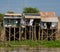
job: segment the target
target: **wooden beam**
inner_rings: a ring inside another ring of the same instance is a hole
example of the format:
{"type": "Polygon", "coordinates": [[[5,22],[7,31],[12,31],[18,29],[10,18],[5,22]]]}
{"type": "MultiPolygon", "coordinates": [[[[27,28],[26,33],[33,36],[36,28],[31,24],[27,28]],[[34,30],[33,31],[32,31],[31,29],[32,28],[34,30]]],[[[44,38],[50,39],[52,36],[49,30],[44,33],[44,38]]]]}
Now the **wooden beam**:
{"type": "Polygon", "coordinates": [[[41,31],[40,26],[39,27],[38,38],[39,41],[40,39],[40,29],[41,31]]]}
{"type": "Polygon", "coordinates": [[[27,37],[26,34],[26,26],[25,28],[25,41],[27,37]]]}
{"type": "Polygon", "coordinates": [[[43,41],[43,28],[42,30],[42,34],[41,38],[43,41]]]}
{"type": "Polygon", "coordinates": [[[34,27],[34,38],[36,41],[36,24],[34,27]]]}
{"type": "Polygon", "coordinates": [[[9,41],[10,41],[11,29],[11,27],[9,27],[9,41]]]}
{"type": "Polygon", "coordinates": [[[15,26],[14,28],[14,42],[15,40],[15,26]]]}
{"type": "Polygon", "coordinates": [[[33,25],[32,27],[32,41],[33,39],[33,25]]]}
{"type": "Polygon", "coordinates": [[[21,40],[21,27],[19,27],[19,40],[21,40]]]}
{"type": "Polygon", "coordinates": [[[29,39],[31,39],[31,26],[29,26],[29,39]]]}
{"type": "Polygon", "coordinates": [[[4,26],[4,41],[6,41],[6,28],[4,26]]]}

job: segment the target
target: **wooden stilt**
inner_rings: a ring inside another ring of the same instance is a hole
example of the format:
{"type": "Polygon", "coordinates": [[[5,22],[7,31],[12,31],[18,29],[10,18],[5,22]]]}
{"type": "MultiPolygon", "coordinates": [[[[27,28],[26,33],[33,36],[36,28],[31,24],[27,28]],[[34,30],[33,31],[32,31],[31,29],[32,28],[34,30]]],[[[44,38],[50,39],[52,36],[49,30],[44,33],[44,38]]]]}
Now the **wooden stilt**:
{"type": "Polygon", "coordinates": [[[6,41],[6,30],[4,26],[4,41],[6,41]]]}
{"type": "Polygon", "coordinates": [[[57,32],[55,36],[56,38],[55,39],[57,40],[58,28],[56,30],[57,32]]]}
{"type": "MultiPolygon", "coordinates": [[[[52,41],[53,39],[53,35],[49,38],[51,38],[52,41]]],[[[53,28],[52,30],[52,35],[53,33],[53,28]]]]}
{"type": "Polygon", "coordinates": [[[42,34],[41,38],[43,41],[43,28],[42,30],[42,34]]]}
{"type": "Polygon", "coordinates": [[[40,25],[39,27],[39,31],[38,36],[39,34],[38,39],[39,41],[40,39],[40,25]]]}
{"type": "Polygon", "coordinates": [[[33,39],[33,25],[32,27],[32,41],[33,39]]]}
{"type": "Polygon", "coordinates": [[[11,27],[9,27],[9,41],[10,41],[11,29],[11,27]]]}
{"type": "Polygon", "coordinates": [[[25,29],[25,41],[27,37],[26,36],[26,26],[25,29]]]}
{"type": "Polygon", "coordinates": [[[31,39],[31,26],[29,26],[29,39],[31,39]]]}
{"type": "Polygon", "coordinates": [[[15,26],[14,28],[14,42],[15,40],[15,26]]]}
{"type": "Polygon", "coordinates": [[[34,38],[36,41],[36,24],[34,27],[34,38]]]}
{"type": "Polygon", "coordinates": [[[48,34],[48,30],[47,28],[47,33],[46,38],[48,41],[49,35],[48,34]]]}
{"type": "Polygon", "coordinates": [[[19,20],[19,40],[21,40],[21,26],[20,21],[22,20],[19,20]]]}
{"type": "Polygon", "coordinates": [[[19,40],[21,40],[21,27],[19,27],[19,40]]]}

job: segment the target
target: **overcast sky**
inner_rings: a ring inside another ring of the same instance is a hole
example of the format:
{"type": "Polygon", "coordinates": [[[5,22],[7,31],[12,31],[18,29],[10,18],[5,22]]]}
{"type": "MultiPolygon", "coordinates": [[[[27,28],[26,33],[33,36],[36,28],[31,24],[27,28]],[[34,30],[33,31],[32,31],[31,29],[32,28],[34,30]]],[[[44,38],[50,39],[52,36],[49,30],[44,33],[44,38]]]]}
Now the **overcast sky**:
{"type": "Polygon", "coordinates": [[[41,11],[47,11],[45,12],[51,11],[56,12],[56,15],[59,16],[60,16],[60,0],[0,0],[0,13],[6,13],[8,11],[13,11],[17,13],[22,13],[24,7],[35,7],[39,9],[41,11]]]}

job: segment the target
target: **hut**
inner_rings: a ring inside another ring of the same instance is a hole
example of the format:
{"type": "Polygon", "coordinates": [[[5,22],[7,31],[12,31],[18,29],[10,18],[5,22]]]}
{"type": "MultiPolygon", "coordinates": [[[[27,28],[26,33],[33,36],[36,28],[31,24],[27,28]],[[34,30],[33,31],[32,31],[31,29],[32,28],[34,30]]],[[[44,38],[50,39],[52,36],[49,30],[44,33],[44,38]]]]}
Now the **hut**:
{"type": "Polygon", "coordinates": [[[7,13],[4,15],[4,19],[3,23],[5,35],[5,39],[10,41],[11,40],[20,40],[20,27],[21,27],[20,23],[22,16],[21,14],[12,13],[12,14],[7,13]]]}
{"type": "Polygon", "coordinates": [[[56,35],[58,27],[58,17],[56,17],[54,12],[40,12],[41,18],[41,29],[43,29],[42,32],[43,34],[40,35],[43,36],[44,41],[45,39],[50,40],[55,40],[56,39],[56,35]]]}
{"type": "Polygon", "coordinates": [[[40,14],[38,13],[26,13],[22,14],[24,15],[26,27],[26,33],[25,31],[26,35],[26,38],[29,39],[34,40],[38,40],[38,37],[40,37],[39,34],[40,23],[41,19],[40,18],[40,14]]]}

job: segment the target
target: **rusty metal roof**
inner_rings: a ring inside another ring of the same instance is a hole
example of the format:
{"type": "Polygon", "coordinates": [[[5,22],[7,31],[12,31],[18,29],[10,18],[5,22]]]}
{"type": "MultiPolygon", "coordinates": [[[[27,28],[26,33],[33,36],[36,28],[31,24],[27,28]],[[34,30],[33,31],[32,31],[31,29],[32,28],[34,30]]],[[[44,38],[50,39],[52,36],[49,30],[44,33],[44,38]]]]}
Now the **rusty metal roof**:
{"type": "Polygon", "coordinates": [[[7,13],[6,12],[5,16],[23,16],[21,14],[13,13],[12,14],[10,13],[11,14],[7,13]]]}
{"type": "Polygon", "coordinates": [[[38,16],[25,16],[25,18],[29,18],[36,19],[40,19],[42,17],[38,16]]]}
{"type": "Polygon", "coordinates": [[[36,19],[40,19],[40,14],[36,13],[26,13],[24,14],[25,18],[31,18],[36,19]]]}
{"type": "Polygon", "coordinates": [[[48,17],[50,18],[46,17],[47,18],[42,17],[41,20],[41,21],[46,22],[58,22],[58,17],[48,17]]]}
{"type": "Polygon", "coordinates": [[[54,17],[55,16],[55,12],[40,12],[40,16],[45,17],[54,17]]]}

